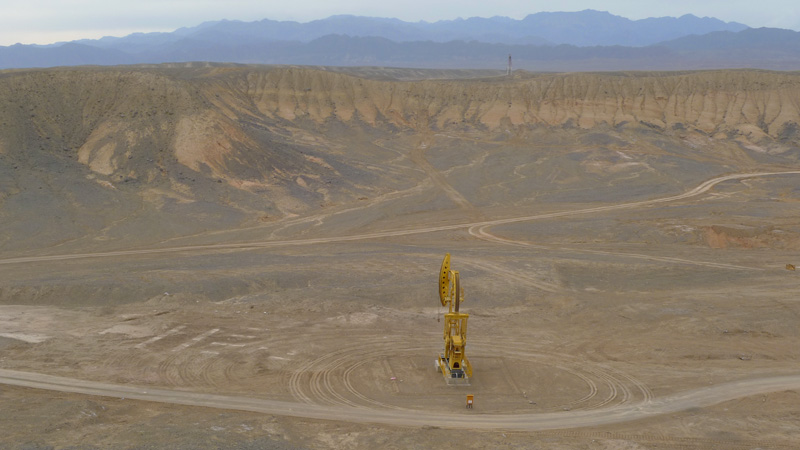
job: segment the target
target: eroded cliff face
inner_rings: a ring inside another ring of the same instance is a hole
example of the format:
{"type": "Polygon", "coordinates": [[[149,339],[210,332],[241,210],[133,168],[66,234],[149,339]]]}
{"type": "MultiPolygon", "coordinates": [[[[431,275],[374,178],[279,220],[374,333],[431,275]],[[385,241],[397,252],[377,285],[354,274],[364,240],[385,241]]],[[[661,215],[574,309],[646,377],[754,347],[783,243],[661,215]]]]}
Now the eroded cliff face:
{"type": "Polygon", "coordinates": [[[3,98],[1,148],[55,147],[76,154],[77,159],[99,175],[156,178],[165,158],[172,158],[194,171],[210,170],[215,176],[233,180],[231,161],[249,164],[248,153],[264,151],[264,142],[243,124],[266,126],[276,123],[312,131],[334,120],[348,125],[417,132],[475,130],[490,132],[530,126],[592,128],[604,126],[696,131],[716,139],[736,139],[747,145],[775,141],[790,145],[800,143],[800,74],[753,71],[721,71],[690,73],[562,74],[493,79],[407,82],[381,81],[304,68],[271,68],[127,69],[73,69],[4,73],[0,80],[0,94],[3,98]],[[160,162],[141,175],[127,161],[142,158],[160,162]]]}
{"type": "Polygon", "coordinates": [[[536,125],[559,126],[570,125],[586,129],[601,125],[643,124],[660,129],[679,127],[691,128],[722,138],[739,135],[752,139],[790,137],[800,118],[800,78],[798,74],[751,71],[724,71],[677,74],[561,74],[512,79],[505,78],[463,81],[388,82],[361,79],[345,75],[300,69],[286,69],[247,73],[238,89],[254,102],[261,114],[292,121],[302,117],[321,123],[332,118],[346,122],[360,120],[375,127],[383,123],[420,130],[428,128],[442,130],[466,125],[483,127],[489,130],[511,126],[536,125]]]}
{"type": "Polygon", "coordinates": [[[128,206],[139,202],[137,215],[173,213],[172,233],[192,232],[185,217],[195,217],[196,228],[230,226],[231,221],[271,220],[424,187],[429,182],[458,173],[456,189],[448,196],[460,206],[529,202],[542,189],[551,191],[550,199],[562,198],[560,192],[590,191],[599,182],[625,193],[625,183],[644,183],[643,179],[679,180],[672,191],[709,173],[750,170],[763,164],[795,164],[800,155],[800,74],[756,71],[723,71],[680,73],[517,74],[512,78],[392,81],[300,67],[177,66],[80,68],[0,72],[0,211],[23,211],[23,204],[41,204],[42,209],[64,208],[61,226],[81,234],[85,228],[102,229],[117,216],[134,214],[128,206]],[[470,147],[463,142],[501,143],[502,160],[477,144],[470,147]],[[83,219],[98,198],[114,208],[94,211],[102,220],[83,219]],[[43,189],[34,202],[22,198],[43,189]]]}

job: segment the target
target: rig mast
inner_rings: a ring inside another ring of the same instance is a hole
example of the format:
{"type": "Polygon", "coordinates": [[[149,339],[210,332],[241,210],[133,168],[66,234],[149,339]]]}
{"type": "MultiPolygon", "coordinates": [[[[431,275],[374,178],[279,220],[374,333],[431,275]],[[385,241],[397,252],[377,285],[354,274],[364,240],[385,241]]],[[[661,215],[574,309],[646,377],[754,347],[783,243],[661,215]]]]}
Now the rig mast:
{"type": "Polygon", "coordinates": [[[442,306],[448,306],[449,311],[444,317],[444,351],[437,360],[437,368],[443,375],[447,384],[469,384],[469,379],[472,375],[472,367],[465,353],[468,314],[459,312],[460,304],[464,301],[463,290],[460,286],[459,272],[450,269],[450,253],[445,255],[441,268],[439,280],[439,295],[442,306]]]}

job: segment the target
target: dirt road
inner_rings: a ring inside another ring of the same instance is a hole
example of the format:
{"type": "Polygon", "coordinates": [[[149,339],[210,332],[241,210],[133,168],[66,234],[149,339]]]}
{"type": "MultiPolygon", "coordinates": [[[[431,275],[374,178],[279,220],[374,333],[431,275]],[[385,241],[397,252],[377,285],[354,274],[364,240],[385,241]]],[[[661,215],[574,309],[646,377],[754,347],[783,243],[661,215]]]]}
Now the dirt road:
{"type": "Polygon", "coordinates": [[[285,246],[307,245],[365,240],[428,233],[461,229],[477,228],[552,218],[558,218],[627,209],[637,208],[686,199],[703,194],[718,184],[726,181],[760,177],[796,174],[800,174],[800,171],[742,173],[722,176],[711,179],[684,193],[655,199],[573,210],[515,217],[485,221],[430,227],[422,227],[403,230],[395,230],[346,236],[340,236],[287,240],[263,241],[240,243],[186,246],[90,253],[9,258],[0,260],[0,264],[17,264],[35,262],[67,260],[121,256],[170,253],[196,251],[241,250],[285,246]]]}
{"type": "Polygon", "coordinates": [[[98,396],[115,397],[174,404],[256,412],[284,416],[363,423],[371,423],[410,426],[436,426],[449,428],[490,429],[533,431],[586,427],[625,422],[695,408],[705,407],[747,396],[800,388],[800,375],[742,380],[678,393],[648,402],[599,409],[536,414],[496,415],[485,415],[473,410],[468,413],[453,415],[412,410],[387,410],[315,405],[246,397],[206,394],[181,391],[120,385],[0,369],[0,383],[33,388],[98,396]]]}

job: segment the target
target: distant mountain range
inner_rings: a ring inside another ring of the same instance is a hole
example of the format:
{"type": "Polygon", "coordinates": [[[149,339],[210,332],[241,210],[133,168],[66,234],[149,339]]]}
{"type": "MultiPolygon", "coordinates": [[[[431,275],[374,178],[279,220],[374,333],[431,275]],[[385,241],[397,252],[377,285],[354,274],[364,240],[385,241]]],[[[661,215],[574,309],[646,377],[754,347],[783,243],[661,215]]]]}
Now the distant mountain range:
{"type": "Polygon", "coordinates": [[[411,23],[395,19],[348,16],[336,16],[306,23],[265,20],[253,22],[227,21],[210,22],[168,33],[136,33],[131,35],[48,45],[16,45],[0,48],[0,68],[16,68],[85,65],[108,65],[200,61],[258,64],[287,64],[349,66],[388,66],[430,68],[505,68],[507,54],[513,54],[516,68],[547,71],[623,70],[665,70],[719,68],[759,68],[781,70],[800,70],[800,33],[782,29],[752,29],[742,24],[686,15],[679,18],[668,17],[631,20],[604,12],[588,10],[580,12],[534,13],[521,20],[499,17],[411,23]]]}
{"type": "Polygon", "coordinates": [[[544,45],[566,44],[577,46],[644,46],[693,34],[701,35],[716,31],[739,31],[749,28],[742,24],[686,15],[680,18],[653,18],[634,21],[605,12],[587,10],[580,12],[537,13],[520,20],[503,17],[458,19],[431,23],[421,22],[413,23],[392,19],[341,15],[305,23],[265,20],[253,22],[228,21],[208,22],[192,28],[183,28],[171,33],[134,34],[123,38],[104,38],[96,41],[86,40],[76,42],[103,48],[111,48],[134,53],[159,45],[166,45],[186,40],[209,42],[217,44],[239,44],[244,41],[269,42],[290,41],[309,42],[328,35],[347,35],[353,37],[379,37],[396,42],[431,41],[435,42],[474,41],[489,43],[544,45]]]}

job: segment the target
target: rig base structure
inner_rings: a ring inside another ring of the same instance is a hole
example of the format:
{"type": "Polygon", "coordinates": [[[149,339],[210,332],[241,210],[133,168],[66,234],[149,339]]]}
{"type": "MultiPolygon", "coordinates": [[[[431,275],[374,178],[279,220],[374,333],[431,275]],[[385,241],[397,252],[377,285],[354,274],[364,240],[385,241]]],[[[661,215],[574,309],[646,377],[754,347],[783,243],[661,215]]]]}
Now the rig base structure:
{"type": "Polygon", "coordinates": [[[443,353],[434,363],[437,371],[442,374],[447,385],[452,386],[470,386],[470,378],[462,369],[450,370],[448,362],[443,353]]]}

